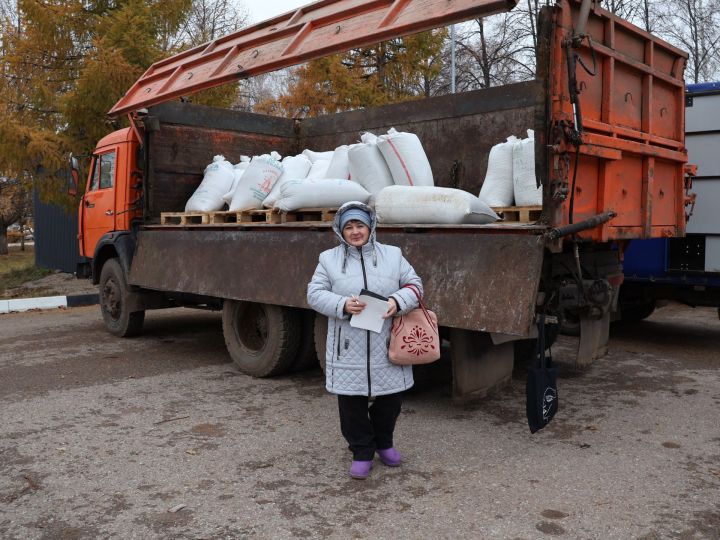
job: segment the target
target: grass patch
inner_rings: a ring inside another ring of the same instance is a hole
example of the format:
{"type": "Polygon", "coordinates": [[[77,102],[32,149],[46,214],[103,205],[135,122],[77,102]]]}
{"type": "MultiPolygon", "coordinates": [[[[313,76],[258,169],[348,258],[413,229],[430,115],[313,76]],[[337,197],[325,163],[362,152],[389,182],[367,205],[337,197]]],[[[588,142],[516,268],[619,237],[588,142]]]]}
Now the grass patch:
{"type": "Polygon", "coordinates": [[[36,267],[33,246],[26,246],[26,251],[22,252],[18,246],[9,247],[9,255],[0,255],[0,295],[4,295],[7,289],[18,287],[26,282],[36,280],[48,275],[53,271],[36,267]]]}

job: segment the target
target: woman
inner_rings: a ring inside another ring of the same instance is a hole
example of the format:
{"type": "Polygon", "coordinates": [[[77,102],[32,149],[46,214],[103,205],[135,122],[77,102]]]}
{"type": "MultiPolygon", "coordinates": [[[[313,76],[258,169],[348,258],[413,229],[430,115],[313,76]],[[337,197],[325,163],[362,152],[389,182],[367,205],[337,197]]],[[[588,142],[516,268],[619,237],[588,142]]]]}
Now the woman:
{"type": "Polygon", "coordinates": [[[338,395],[341,431],[354,455],[349,476],[362,480],[369,476],[375,452],[386,466],[400,466],[401,455],[393,446],[393,433],[402,402],[402,393],[413,385],[412,367],[390,364],[388,357],[388,346],[393,316],[401,315],[418,307],[418,301],[412,289],[401,287],[406,284],[416,285],[422,296],[422,282],[397,247],[380,244],[375,241],[376,216],[369,206],[358,202],[348,202],[337,211],[332,227],[342,244],[320,254],[318,266],[308,286],[308,302],[311,307],[329,318],[325,370],[327,391],[338,395]],[[352,327],[350,317],[363,311],[365,304],[356,298],[363,288],[388,298],[388,310],[380,333],[352,327]]]}

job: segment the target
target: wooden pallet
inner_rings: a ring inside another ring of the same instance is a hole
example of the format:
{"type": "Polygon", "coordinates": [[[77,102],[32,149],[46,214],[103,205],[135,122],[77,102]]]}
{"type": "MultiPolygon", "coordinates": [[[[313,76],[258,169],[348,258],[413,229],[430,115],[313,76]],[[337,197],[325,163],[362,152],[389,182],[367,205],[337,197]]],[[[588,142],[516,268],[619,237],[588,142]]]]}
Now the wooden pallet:
{"type": "Polygon", "coordinates": [[[209,212],[209,224],[231,224],[235,223],[239,224],[252,223],[256,223],[260,224],[264,223],[275,224],[282,223],[280,214],[271,209],[252,209],[254,210],[234,211],[225,211],[209,212]]]}
{"type": "Polygon", "coordinates": [[[509,207],[493,207],[492,209],[503,218],[505,222],[513,222],[528,223],[538,221],[542,212],[542,206],[524,206],[522,207],[513,206],[509,207]]]}
{"type": "Polygon", "coordinates": [[[281,213],[272,209],[257,209],[238,211],[218,211],[205,213],[193,212],[167,212],[161,213],[161,225],[185,226],[190,225],[207,225],[258,224],[277,224],[301,222],[307,223],[312,222],[332,222],[337,212],[337,208],[305,208],[281,213]]]}
{"type": "Polygon", "coordinates": [[[209,217],[207,213],[191,212],[163,212],[161,215],[161,225],[184,225],[207,224],[209,221],[209,217]]]}
{"type": "Polygon", "coordinates": [[[305,208],[286,212],[282,214],[282,223],[297,222],[332,222],[337,212],[337,208],[305,208]]]}

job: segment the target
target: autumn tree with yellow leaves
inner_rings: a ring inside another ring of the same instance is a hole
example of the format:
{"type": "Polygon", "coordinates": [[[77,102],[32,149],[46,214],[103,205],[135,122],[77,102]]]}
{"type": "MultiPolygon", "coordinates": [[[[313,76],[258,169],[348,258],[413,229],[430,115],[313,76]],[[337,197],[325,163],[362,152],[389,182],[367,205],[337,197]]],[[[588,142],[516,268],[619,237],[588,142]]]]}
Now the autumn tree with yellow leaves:
{"type": "MultiPolygon", "coordinates": [[[[13,182],[13,190],[5,189],[3,208],[19,199],[17,189],[29,190],[32,183],[39,189],[44,199],[59,203],[69,209],[76,207],[76,201],[65,194],[60,180],[49,174],[64,167],[68,153],[89,154],[99,138],[126,124],[107,117],[107,111],[152,63],[167,56],[238,29],[248,17],[230,0],[24,0],[9,2],[3,0],[0,4],[0,178],[13,182]]],[[[195,102],[227,106],[235,101],[237,88],[232,85],[196,96],[195,102]]],[[[0,233],[11,224],[0,218],[0,233]]],[[[7,211],[6,215],[15,217],[18,213],[7,211]]],[[[0,255],[4,246],[0,236],[0,255]]]]}
{"type": "Polygon", "coordinates": [[[293,117],[306,116],[315,116],[409,100],[428,96],[431,81],[441,73],[441,55],[447,32],[443,29],[391,40],[367,47],[313,60],[294,70],[287,91],[278,97],[261,102],[256,108],[259,112],[293,117]]]}

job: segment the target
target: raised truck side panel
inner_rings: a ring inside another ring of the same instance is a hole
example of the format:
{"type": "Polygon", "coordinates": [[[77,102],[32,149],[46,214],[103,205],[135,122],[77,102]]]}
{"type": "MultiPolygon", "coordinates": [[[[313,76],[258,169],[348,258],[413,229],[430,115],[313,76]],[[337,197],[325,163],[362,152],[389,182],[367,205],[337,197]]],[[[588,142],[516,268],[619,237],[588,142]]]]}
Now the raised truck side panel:
{"type": "Polygon", "coordinates": [[[544,11],[539,27],[551,27],[550,32],[541,30],[541,40],[550,36],[549,47],[541,46],[537,77],[547,82],[549,120],[547,136],[553,151],[547,163],[547,174],[551,180],[546,187],[546,202],[553,227],[569,224],[570,199],[574,196],[573,222],[578,222],[608,211],[616,212],[618,216],[601,226],[579,233],[581,239],[600,242],[624,239],[683,236],[685,228],[684,166],[687,160],[684,142],[684,88],[683,73],[687,57],[685,53],[603,9],[593,6],[586,30],[590,37],[577,49],[570,48],[571,59],[577,53],[588,70],[575,63],[583,130],[574,195],[571,186],[575,162],[575,150],[571,135],[575,124],[568,83],[568,46],[579,11],[580,2],[564,0],[544,11]]]}

